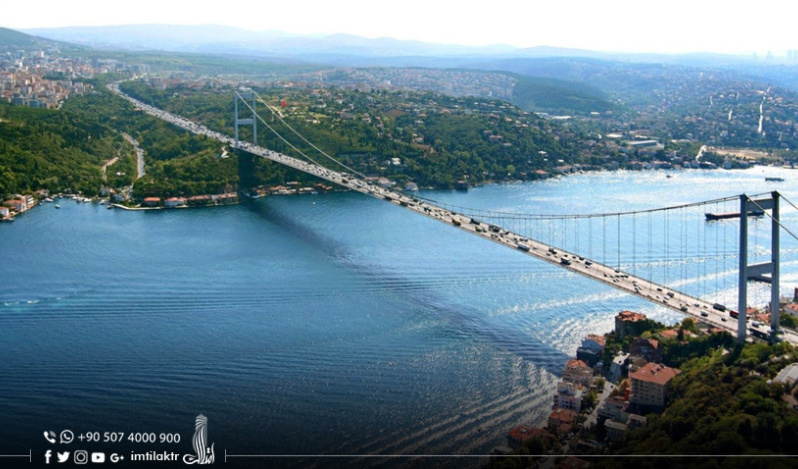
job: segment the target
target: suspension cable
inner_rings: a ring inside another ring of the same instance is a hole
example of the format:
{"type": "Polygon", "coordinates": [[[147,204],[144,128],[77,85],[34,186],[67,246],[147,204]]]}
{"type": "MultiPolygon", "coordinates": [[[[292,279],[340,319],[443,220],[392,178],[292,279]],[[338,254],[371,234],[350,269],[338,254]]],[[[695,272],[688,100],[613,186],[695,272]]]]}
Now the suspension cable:
{"type": "Polygon", "coordinates": [[[353,173],[365,179],[366,176],[331,156],[319,148],[297,131],[277,113],[269,107],[269,106],[253,89],[253,93],[259,101],[265,105],[271,112],[273,116],[276,116],[278,120],[284,124],[295,134],[314,149],[329,159],[353,173]]]}
{"type": "Polygon", "coordinates": [[[778,224],[778,226],[785,230],[787,233],[795,239],[798,240],[798,237],[788,228],[781,223],[780,220],[775,219],[772,215],[766,212],[762,207],[749,197],[745,197],[772,220],[778,224]]]}
{"type": "MultiPolygon", "coordinates": [[[[610,216],[623,216],[643,213],[667,211],[677,209],[694,207],[735,200],[739,200],[739,196],[729,196],[721,198],[698,202],[666,207],[634,211],[585,214],[571,214],[559,215],[493,211],[449,204],[445,204],[450,207],[456,212],[473,214],[476,216],[486,217],[500,215],[505,218],[557,219],[590,218],[598,218],[610,216]]],[[[416,195],[416,198],[438,205],[444,204],[432,198],[416,195]]]]}
{"type": "Polygon", "coordinates": [[[314,164],[323,167],[323,165],[321,165],[296,147],[273,128],[257,113],[241,95],[237,93],[238,97],[242,99],[242,101],[253,113],[258,119],[261,122],[271,131],[279,138],[291,148],[308,160],[314,164]]]}

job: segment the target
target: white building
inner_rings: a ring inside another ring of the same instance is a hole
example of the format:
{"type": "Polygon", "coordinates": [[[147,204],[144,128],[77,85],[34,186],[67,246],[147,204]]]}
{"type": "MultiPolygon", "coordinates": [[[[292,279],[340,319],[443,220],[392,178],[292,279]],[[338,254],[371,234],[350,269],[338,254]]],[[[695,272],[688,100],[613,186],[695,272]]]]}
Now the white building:
{"type": "Polygon", "coordinates": [[[780,371],[777,376],[773,380],[773,382],[778,383],[784,384],[788,391],[791,391],[795,386],[798,381],[798,363],[794,363],[789,365],[780,371]]]}
{"type": "Polygon", "coordinates": [[[578,413],[581,411],[581,405],[584,394],[584,388],[580,384],[562,380],[558,382],[557,388],[557,392],[554,397],[554,406],[557,407],[572,410],[578,413]]]}

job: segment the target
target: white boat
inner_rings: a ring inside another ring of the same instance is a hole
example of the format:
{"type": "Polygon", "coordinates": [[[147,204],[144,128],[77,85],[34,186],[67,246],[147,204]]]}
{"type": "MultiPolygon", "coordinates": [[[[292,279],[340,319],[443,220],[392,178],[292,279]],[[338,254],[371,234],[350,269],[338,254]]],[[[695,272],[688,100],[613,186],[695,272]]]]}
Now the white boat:
{"type": "Polygon", "coordinates": [[[60,209],[61,208],[59,204],[56,204],[55,207],[56,209],[60,209]]]}

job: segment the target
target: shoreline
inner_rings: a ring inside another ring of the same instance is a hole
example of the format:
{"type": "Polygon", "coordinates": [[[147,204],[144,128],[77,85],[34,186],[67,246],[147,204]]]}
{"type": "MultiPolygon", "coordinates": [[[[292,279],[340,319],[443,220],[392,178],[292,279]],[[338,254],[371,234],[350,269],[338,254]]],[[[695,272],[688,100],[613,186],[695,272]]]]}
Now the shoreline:
{"type": "Polygon", "coordinates": [[[218,207],[235,205],[239,205],[242,203],[240,201],[238,202],[227,203],[221,204],[216,204],[198,205],[192,206],[184,205],[172,207],[145,207],[141,206],[135,207],[130,207],[120,204],[116,203],[107,205],[109,208],[112,207],[121,209],[129,211],[144,211],[161,210],[184,209],[206,208],[213,207],[218,207]]]}
{"type": "MultiPolygon", "coordinates": [[[[499,181],[493,180],[488,180],[470,186],[465,190],[450,188],[423,188],[421,190],[465,192],[469,189],[473,189],[495,185],[536,183],[560,179],[581,174],[609,172],[607,173],[666,173],[669,178],[671,173],[678,173],[691,170],[693,168],[681,168],[677,169],[659,169],[643,170],[621,169],[609,170],[605,169],[599,170],[581,170],[563,174],[557,174],[545,178],[533,179],[519,179],[499,181]]],[[[276,196],[317,195],[322,193],[341,192],[353,192],[345,188],[336,189],[328,192],[275,192],[253,196],[245,194],[235,202],[217,204],[189,205],[182,205],[173,207],[157,206],[152,207],[142,206],[131,207],[118,203],[111,203],[109,199],[105,198],[90,201],[86,199],[82,203],[96,203],[100,201],[105,201],[108,208],[118,208],[123,210],[136,211],[182,209],[226,206],[231,205],[240,205],[246,200],[254,200],[270,196],[276,196]]],[[[747,168],[735,168],[727,171],[750,171],[756,169],[769,168],[787,170],[798,170],[798,168],[787,166],[759,165],[753,164],[747,168]]],[[[0,218],[0,222],[13,222],[17,216],[22,214],[33,208],[44,204],[42,200],[37,200],[35,204],[23,211],[4,218],[0,218]]],[[[59,194],[58,198],[71,199],[71,194],[59,194]]],[[[704,170],[714,172],[724,168],[706,169],[704,170]]]]}

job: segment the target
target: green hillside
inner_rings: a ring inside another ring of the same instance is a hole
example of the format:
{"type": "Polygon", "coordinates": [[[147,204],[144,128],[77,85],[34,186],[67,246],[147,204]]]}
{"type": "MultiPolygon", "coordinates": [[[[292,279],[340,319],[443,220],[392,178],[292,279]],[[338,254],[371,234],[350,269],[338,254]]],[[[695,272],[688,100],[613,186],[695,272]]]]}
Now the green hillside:
{"type": "Polygon", "coordinates": [[[0,27],[0,46],[24,46],[37,44],[39,40],[33,36],[10,29],[6,28],[0,27]]]}
{"type": "Polygon", "coordinates": [[[518,81],[515,86],[512,99],[513,104],[531,111],[542,111],[560,113],[573,113],[584,114],[592,112],[603,112],[613,109],[613,105],[608,100],[605,94],[598,89],[582,83],[573,82],[551,78],[545,78],[516,75],[518,81]]]}

